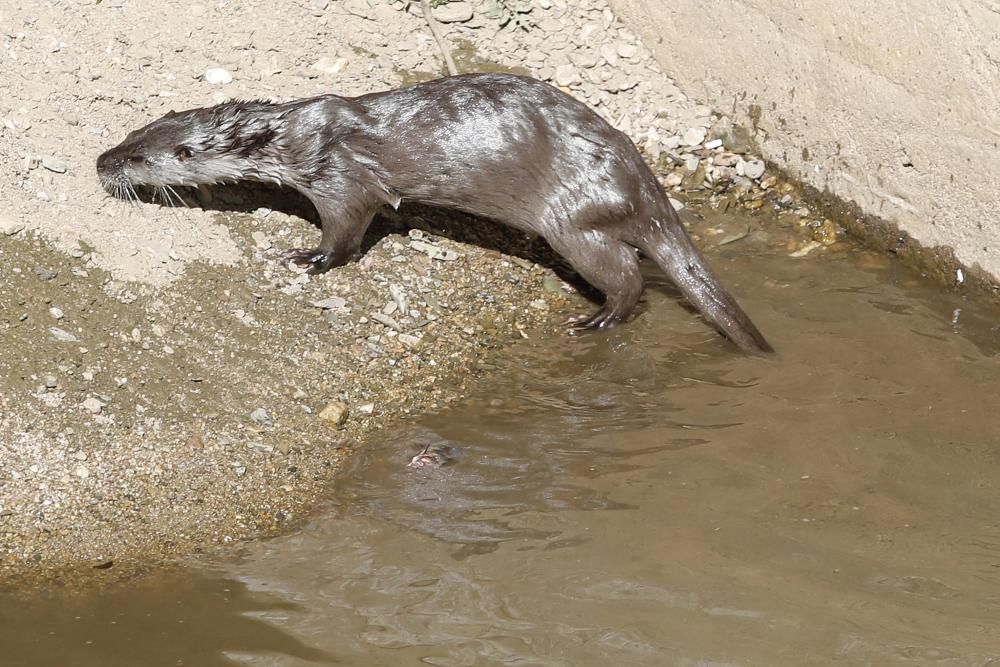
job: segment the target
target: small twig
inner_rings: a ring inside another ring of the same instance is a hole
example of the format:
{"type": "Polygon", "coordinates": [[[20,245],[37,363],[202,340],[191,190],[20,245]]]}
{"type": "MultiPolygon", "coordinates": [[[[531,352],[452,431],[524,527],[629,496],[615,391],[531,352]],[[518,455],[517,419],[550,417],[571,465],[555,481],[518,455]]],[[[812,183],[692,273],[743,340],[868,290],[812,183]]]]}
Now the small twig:
{"type": "Polygon", "coordinates": [[[422,0],[420,2],[424,17],[442,55],[445,61],[449,74],[453,76],[458,74],[458,71],[449,49],[441,32],[439,23],[433,16],[431,11],[430,0],[422,0]]]}

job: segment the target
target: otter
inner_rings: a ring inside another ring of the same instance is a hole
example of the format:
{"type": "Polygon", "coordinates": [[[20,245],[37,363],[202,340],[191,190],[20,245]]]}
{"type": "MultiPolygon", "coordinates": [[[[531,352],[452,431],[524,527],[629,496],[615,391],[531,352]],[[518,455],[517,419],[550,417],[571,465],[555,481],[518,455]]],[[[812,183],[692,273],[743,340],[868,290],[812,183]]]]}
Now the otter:
{"type": "Polygon", "coordinates": [[[290,250],[285,258],[318,274],[357,256],[367,227],[381,206],[397,208],[404,201],[461,210],[544,238],[587,282],[604,294],[606,300],[595,313],[568,320],[571,332],[612,327],[633,313],[643,289],[637,250],[654,260],[700,313],[745,352],[767,352],[773,349],[737,303],[712,274],[669,201],[667,194],[630,139],[581,101],[539,80],[512,74],[464,74],[352,98],[329,94],[289,102],[233,101],[211,107],[172,112],[132,133],[97,159],[97,173],[104,188],[114,196],[135,198],[137,186],[157,188],[169,200],[173,187],[244,181],[271,182],[298,190],[313,203],[321,219],[322,235],[317,248],[290,250]]]}

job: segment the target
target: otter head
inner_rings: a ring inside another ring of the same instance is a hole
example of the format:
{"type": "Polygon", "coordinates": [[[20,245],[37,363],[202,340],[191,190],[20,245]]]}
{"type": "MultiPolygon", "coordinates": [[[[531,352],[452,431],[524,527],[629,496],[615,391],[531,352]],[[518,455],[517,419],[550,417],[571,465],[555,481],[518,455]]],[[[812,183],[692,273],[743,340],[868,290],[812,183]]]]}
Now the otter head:
{"type": "Polygon", "coordinates": [[[101,154],[97,160],[97,175],[104,189],[117,197],[131,197],[138,185],[159,188],[208,184],[240,180],[247,171],[247,159],[251,156],[243,144],[248,142],[258,149],[273,137],[273,128],[261,128],[256,113],[249,113],[251,109],[258,111],[265,104],[232,102],[212,107],[169,113],[154,122],[132,132],[117,146],[101,154]]]}

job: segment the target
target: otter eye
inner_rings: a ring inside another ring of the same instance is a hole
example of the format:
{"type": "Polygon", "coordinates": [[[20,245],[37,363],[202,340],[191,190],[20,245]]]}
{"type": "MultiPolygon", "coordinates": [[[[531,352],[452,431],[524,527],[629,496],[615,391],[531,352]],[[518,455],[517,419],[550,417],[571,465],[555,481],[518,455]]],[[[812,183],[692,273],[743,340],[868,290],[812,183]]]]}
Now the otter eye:
{"type": "Polygon", "coordinates": [[[183,161],[192,157],[193,153],[190,147],[182,145],[175,149],[175,157],[178,159],[183,161]]]}
{"type": "Polygon", "coordinates": [[[127,158],[129,163],[136,164],[145,163],[145,158],[140,155],[132,155],[127,158]]]}

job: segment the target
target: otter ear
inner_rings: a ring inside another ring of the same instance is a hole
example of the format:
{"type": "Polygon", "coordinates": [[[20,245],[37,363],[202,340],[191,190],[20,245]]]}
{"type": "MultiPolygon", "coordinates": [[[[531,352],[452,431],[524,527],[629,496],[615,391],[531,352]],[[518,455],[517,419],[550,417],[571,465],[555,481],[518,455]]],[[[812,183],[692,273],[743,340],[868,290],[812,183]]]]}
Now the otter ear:
{"type": "Polygon", "coordinates": [[[162,117],[165,118],[169,118],[174,116],[178,114],[175,110],[171,109],[162,117]]]}
{"type": "Polygon", "coordinates": [[[190,147],[184,145],[180,145],[175,149],[174,154],[177,159],[181,161],[187,160],[192,157],[193,153],[190,147]]]}

